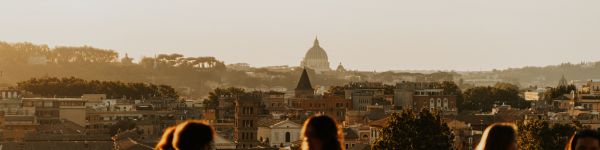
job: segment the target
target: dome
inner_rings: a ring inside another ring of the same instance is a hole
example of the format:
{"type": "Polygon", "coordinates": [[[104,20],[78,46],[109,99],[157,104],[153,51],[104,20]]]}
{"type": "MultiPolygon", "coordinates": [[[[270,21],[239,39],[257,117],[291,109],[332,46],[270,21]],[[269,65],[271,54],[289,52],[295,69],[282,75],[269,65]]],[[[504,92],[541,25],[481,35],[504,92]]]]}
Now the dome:
{"type": "Polygon", "coordinates": [[[308,59],[313,59],[328,60],[328,57],[324,49],[320,47],[318,40],[319,39],[315,39],[313,47],[311,47],[308,51],[305,56],[305,60],[308,59]]]}
{"type": "Polygon", "coordinates": [[[301,63],[301,66],[315,70],[318,73],[325,71],[329,71],[331,70],[329,64],[328,57],[324,49],[320,47],[318,39],[315,38],[314,45],[309,49],[301,63]]]}
{"type": "Polygon", "coordinates": [[[342,72],[346,71],[346,70],[341,63],[342,62],[340,62],[336,70],[337,71],[342,72]]]}

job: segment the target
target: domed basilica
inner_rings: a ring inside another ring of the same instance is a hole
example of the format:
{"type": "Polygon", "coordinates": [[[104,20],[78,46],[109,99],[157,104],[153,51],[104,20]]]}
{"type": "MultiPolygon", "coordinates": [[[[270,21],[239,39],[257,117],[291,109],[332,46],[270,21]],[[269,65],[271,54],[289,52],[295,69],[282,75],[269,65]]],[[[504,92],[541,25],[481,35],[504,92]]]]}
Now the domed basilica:
{"type": "Polygon", "coordinates": [[[316,73],[320,73],[326,71],[331,71],[330,65],[327,54],[324,49],[320,47],[319,42],[317,38],[315,38],[313,46],[309,49],[304,58],[301,62],[300,66],[306,68],[313,69],[316,73]]]}

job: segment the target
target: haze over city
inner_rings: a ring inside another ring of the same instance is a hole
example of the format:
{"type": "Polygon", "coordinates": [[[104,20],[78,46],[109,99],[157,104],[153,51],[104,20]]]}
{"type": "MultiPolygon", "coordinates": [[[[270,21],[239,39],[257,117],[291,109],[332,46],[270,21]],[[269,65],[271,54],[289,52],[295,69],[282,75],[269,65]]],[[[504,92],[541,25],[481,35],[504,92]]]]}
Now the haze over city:
{"type": "Polygon", "coordinates": [[[512,67],[553,65],[565,62],[598,61],[600,56],[591,54],[598,52],[600,40],[600,19],[599,1],[571,1],[549,0],[523,1],[514,0],[498,1],[461,0],[455,1],[349,1],[339,0],[323,2],[319,1],[292,2],[271,0],[249,1],[221,1],[215,2],[193,1],[163,2],[106,0],[93,2],[82,1],[57,0],[53,1],[19,1],[3,2],[0,6],[0,17],[3,21],[0,30],[0,40],[11,42],[29,42],[54,46],[75,46],[88,45],[105,49],[112,49],[122,54],[127,53],[139,61],[142,56],[152,56],[159,53],[179,53],[189,56],[213,56],[227,63],[248,63],[254,66],[265,66],[284,65],[297,66],[317,35],[322,46],[329,56],[332,69],[340,62],[348,69],[373,70],[425,69],[470,71],[498,69],[512,67]]]}
{"type": "Polygon", "coordinates": [[[471,0],[383,0],[379,1],[329,0],[282,1],[276,0],[227,1],[69,0],[35,1],[4,0],[0,5],[0,150],[30,150],[49,149],[72,150],[398,150],[564,150],[600,149],[600,8],[600,1],[594,0],[513,0],[493,1],[471,0]]]}

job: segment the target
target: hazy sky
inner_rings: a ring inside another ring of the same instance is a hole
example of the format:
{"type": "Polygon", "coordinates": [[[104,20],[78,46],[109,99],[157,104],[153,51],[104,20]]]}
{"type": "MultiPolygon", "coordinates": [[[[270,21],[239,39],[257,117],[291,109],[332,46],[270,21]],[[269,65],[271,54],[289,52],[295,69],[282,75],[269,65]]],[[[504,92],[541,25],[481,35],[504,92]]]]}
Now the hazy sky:
{"type": "Polygon", "coordinates": [[[38,44],[78,46],[85,45],[115,50],[121,53],[129,53],[132,57],[152,56],[156,53],[179,53],[190,56],[213,56],[228,63],[247,62],[254,66],[285,65],[298,65],[317,34],[322,46],[328,53],[333,68],[341,61],[347,68],[365,70],[426,69],[463,70],[484,70],[531,65],[539,66],[567,62],[595,61],[600,60],[600,0],[441,0],[437,1],[421,0],[362,1],[340,0],[291,1],[279,0],[200,1],[106,0],[45,0],[41,1],[25,0],[3,0],[0,4],[0,40],[10,42],[28,41],[38,44]]]}

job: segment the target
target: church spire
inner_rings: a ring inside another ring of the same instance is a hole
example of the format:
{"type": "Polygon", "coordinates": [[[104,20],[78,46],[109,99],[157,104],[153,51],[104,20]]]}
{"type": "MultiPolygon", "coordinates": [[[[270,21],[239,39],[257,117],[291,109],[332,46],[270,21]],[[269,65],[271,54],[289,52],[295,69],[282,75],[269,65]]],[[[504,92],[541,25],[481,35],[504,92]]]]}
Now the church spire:
{"type": "Polygon", "coordinates": [[[308,74],[306,70],[306,68],[304,68],[301,75],[300,79],[297,85],[296,90],[315,90],[312,87],[310,80],[308,76],[308,74]]]}
{"type": "Polygon", "coordinates": [[[558,87],[559,86],[567,86],[568,85],[567,81],[568,82],[563,74],[561,78],[559,81],[558,87]]]}
{"type": "Polygon", "coordinates": [[[314,46],[319,46],[319,43],[317,35],[316,37],[315,35],[314,46]]]}
{"type": "Polygon", "coordinates": [[[295,97],[301,98],[302,97],[310,97],[314,96],[314,89],[313,89],[309,79],[308,74],[306,70],[306,68],[304,68],[301,75],[300,79],[297,86],[295,90],[295,97]]]}

